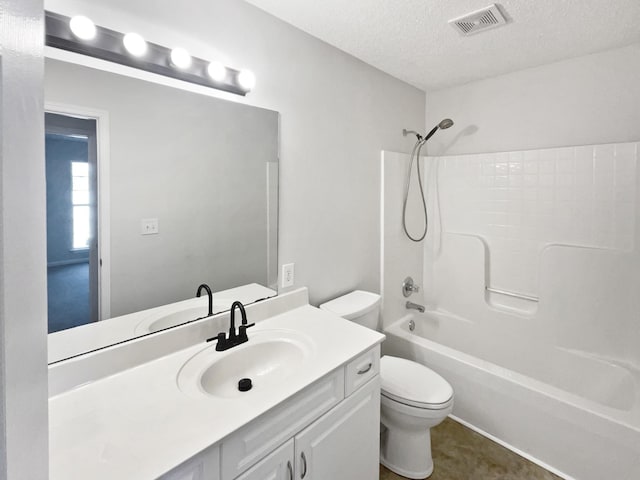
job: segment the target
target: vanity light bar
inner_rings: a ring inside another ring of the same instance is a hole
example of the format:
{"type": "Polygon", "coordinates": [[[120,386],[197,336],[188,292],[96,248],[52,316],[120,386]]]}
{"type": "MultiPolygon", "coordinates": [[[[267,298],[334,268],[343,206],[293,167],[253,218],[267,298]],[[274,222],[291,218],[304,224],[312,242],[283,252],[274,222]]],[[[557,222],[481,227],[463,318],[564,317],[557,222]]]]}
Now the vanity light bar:
{"type": "Polygon", "coordinates": [[[171,49],[147,41],[147,49],[143,56],[136,57],[128,52],[123,45],[124,34],[101,26],[95,26],[96,34],[92,39],[82,40],[73,34],[70,27],[70,18],[54,12],[46,11],[46,45],[52,47],[97,58],[200,85],[217,89],[244,96],[250,91],[241,75],[241,71],[226,67],[227,74],[222,79],[214,79],[206,72],[211,62],[195,57],[191,57],[191,62],[188,67],[181,69],[176,68],[171,61],[171,49]]]}

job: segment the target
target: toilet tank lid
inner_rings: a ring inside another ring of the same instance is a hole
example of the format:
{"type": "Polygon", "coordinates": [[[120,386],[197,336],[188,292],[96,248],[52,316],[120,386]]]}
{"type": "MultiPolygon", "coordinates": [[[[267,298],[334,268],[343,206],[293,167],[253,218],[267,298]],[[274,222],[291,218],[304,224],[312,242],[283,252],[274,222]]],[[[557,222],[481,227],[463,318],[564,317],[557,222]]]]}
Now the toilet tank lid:
{"type": "Polygon", "coordinates": [[[396,399],[401,402],[418,406],[440,405],[449,402],[453,396],[453,390],[450,384],[442,377],[434,371],[423,365],[413,361],[397,357],[385,355],[380,359],[380,373],[382,394],[396,399]]]}
{"type": "Polygon", "coordinates": [[[330,312],[339,316],[350,320],[358,317],[378,308],[380,301],[380,295],[365,291],[357,290],[320,305],[320,309],[330,312]]]}

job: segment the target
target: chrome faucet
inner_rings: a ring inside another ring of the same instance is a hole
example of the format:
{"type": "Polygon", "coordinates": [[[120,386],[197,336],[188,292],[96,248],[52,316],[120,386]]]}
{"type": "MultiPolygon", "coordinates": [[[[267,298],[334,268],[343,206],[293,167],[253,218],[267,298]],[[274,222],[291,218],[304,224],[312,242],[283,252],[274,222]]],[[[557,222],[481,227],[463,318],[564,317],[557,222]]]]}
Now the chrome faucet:
{"type": "Polygon", "coordinates": [[[405,305],[407,309],[412,309],[417,310],[422,313],[426,312],[425,311],[425,307],[421,305],[408,301],[407,301],[405,305]]]}
{"type": "Polygon", "coordinates": [[[241,302],[236,301],[231,305],[230,314],[230,326],[228,336],[223,332],[218,333],[217,335],[208,339],[207,342],[217,340],[216,351],[223,351],[234,347],[248,341],[247,329],[255,325],[256,323],[248,324],[245,308],[241,302]],[[236,333],[235,322],[235,311],[237,307],[240,311],[241,315],[241,324],[238,328],[238,333],[236,333]]]}
{"type": "Polygon", "coordinates": [[[208,312],[207,317],[214,315],[213,314],[213,295],[210,287],[206,284],[202,284],[198,287],[197,292],[195,296],[200,297],[203,289],[207,292],[208,298],[208,312]]]}

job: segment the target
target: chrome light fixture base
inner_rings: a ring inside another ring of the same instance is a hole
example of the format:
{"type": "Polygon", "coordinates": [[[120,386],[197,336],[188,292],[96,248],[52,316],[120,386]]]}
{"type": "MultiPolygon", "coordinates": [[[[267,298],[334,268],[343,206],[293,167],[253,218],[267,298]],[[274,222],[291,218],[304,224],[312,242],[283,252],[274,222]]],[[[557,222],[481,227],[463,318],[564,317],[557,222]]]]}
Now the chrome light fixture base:
{"type": "Polygon", "coordinates": [[[186,68],[178,69],[171,63],[171,49],[151,42],[147,42],[147,49],[143,56],[136,57],[128,52],[124,46],[123,41],[125,34],[100,26],[96,26],[96,35],[90,40],[84,41],[73,34],[69,26],[70,18],[54,12],[46,11],[46,45],[52,47],[85,55],[139,69],[184,81],[244,96],[249,92],[250,88],[243,87],[241,80],[241,71],[226,67],[226,75],[219,80],[213,78],[206,72],[211,61],[193,57],[190,65],[186,68]]]}

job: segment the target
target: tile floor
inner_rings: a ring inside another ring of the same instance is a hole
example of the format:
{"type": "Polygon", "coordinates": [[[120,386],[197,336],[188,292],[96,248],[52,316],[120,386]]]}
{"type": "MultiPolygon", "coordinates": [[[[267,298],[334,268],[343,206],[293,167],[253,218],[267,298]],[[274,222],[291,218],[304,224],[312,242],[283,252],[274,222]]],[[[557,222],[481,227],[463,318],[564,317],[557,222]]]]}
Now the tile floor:
{"type": "MultiPolygon", "coordinates": [[[[434,463],[434,471],[428,480],[561,480],[559,477],[462,425],[448,418],[441,424],[432,430],[432,440],[434,463]]],[[[380,480],[404,480],[404,478],[380,466],[380,480]]]]}

